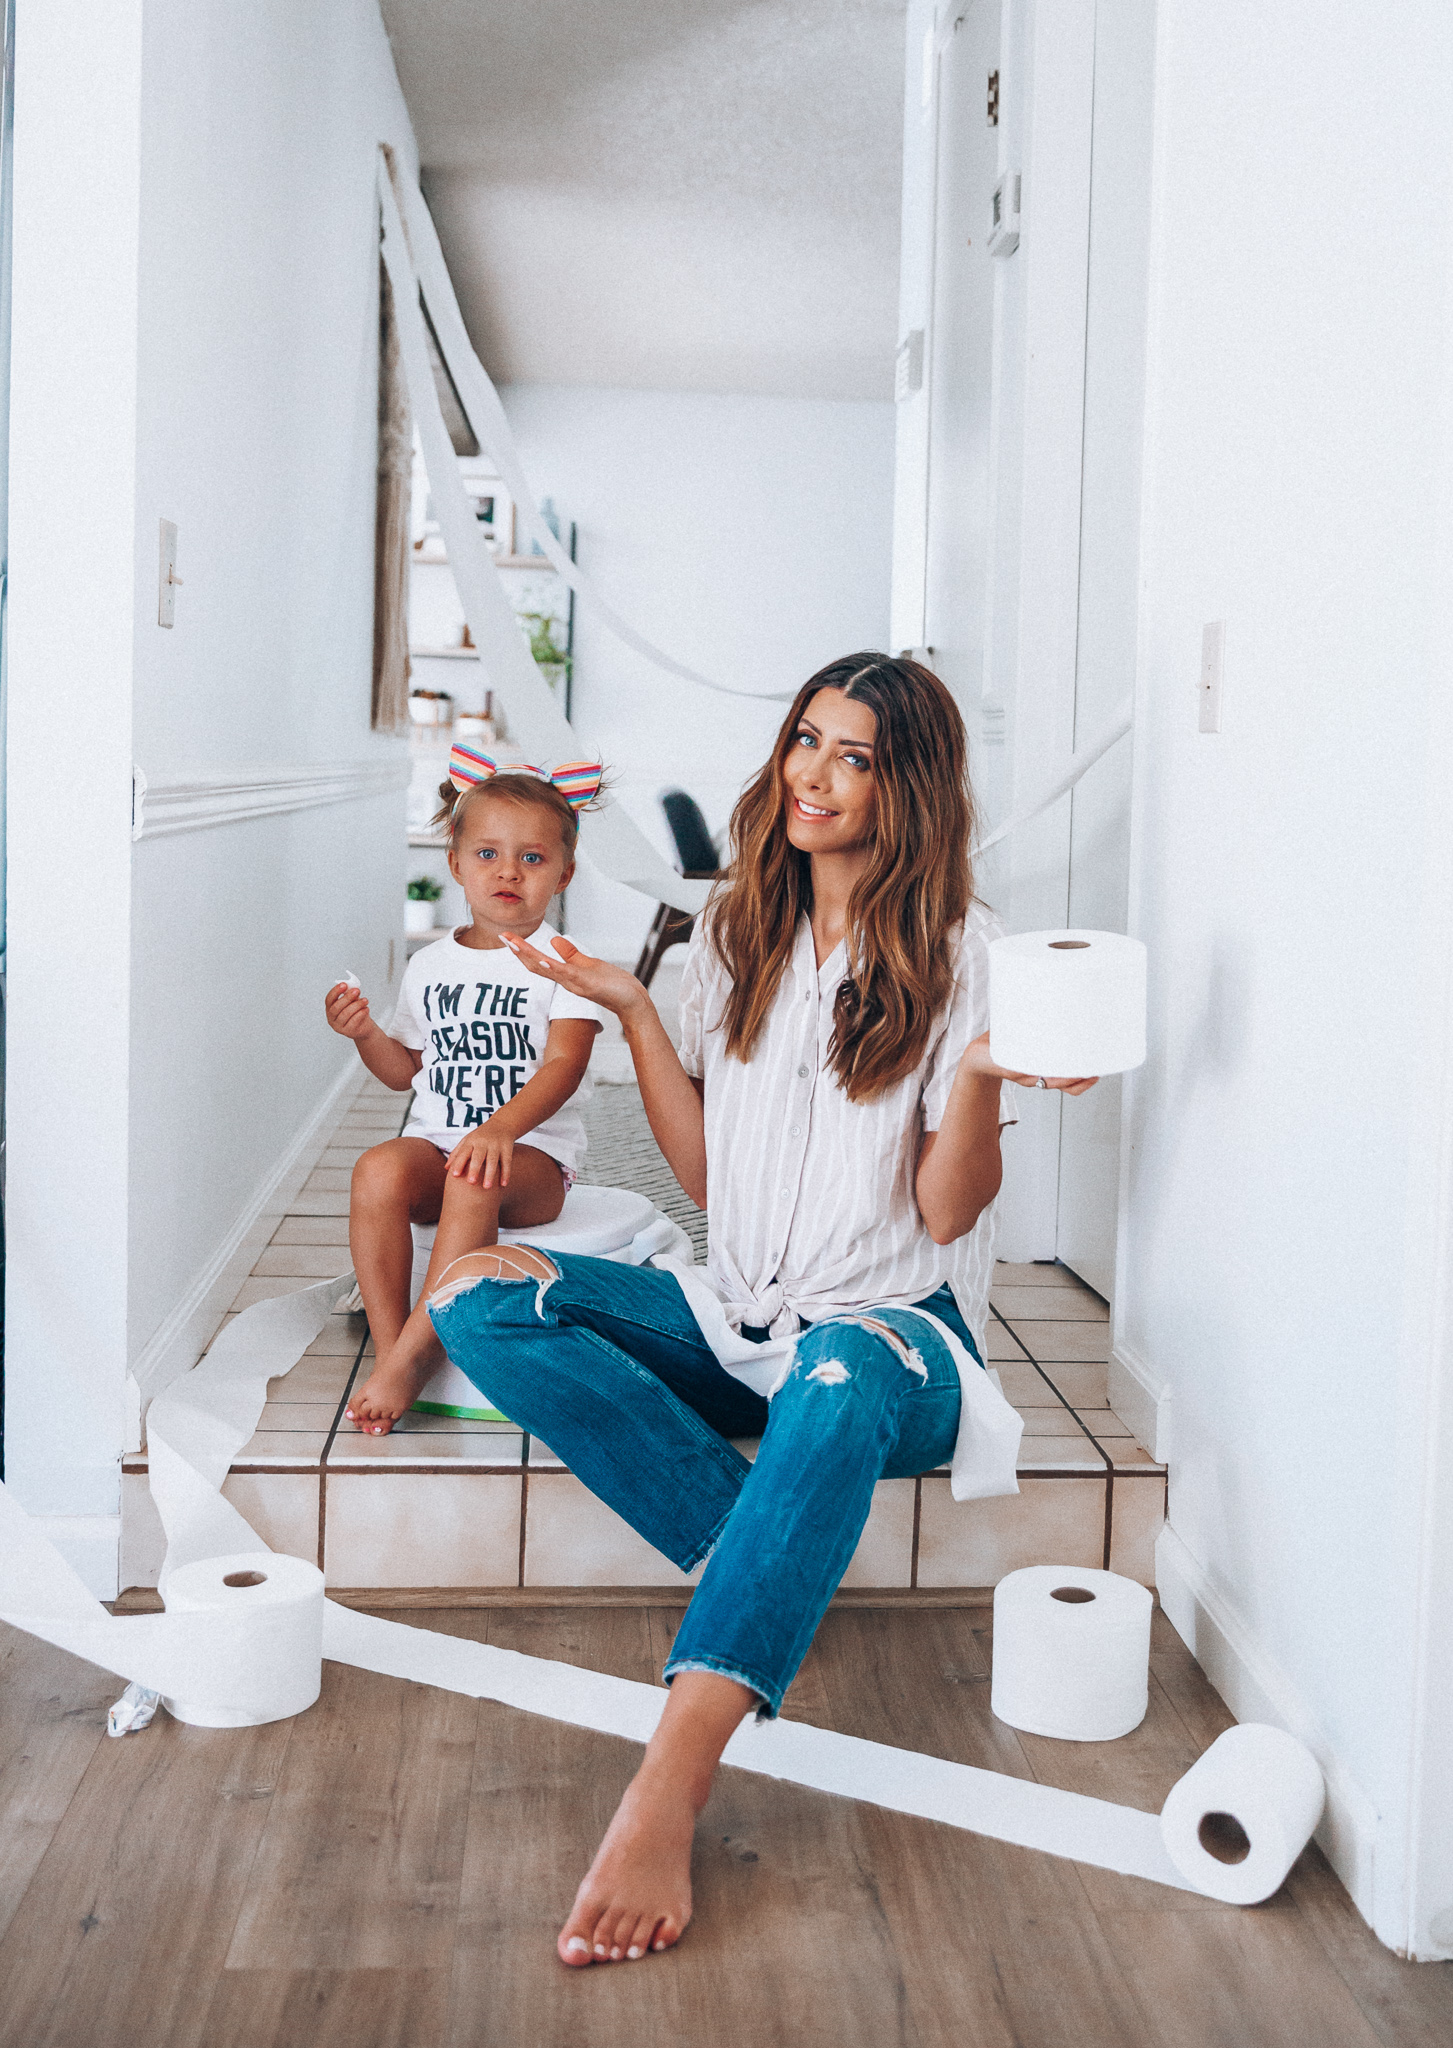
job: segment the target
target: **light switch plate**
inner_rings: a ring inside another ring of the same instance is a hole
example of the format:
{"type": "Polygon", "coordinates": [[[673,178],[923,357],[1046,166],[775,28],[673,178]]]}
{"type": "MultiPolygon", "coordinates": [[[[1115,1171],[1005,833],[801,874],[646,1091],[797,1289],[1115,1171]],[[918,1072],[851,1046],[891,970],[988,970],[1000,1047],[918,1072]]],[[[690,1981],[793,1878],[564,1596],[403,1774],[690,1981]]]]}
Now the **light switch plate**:
{"type": "Polygon", "coordinates": [[[1206,623],[1203,628],[1202,659],[1198,692],[1199,704],[1198,730],[1203,734],[1217,734],[1221,731],[1222,698],[1225,634],[1225,621],[1206,623]]]}
{"type": "Polygon", "coordinates": [[[169,629],[175,625],[175,591],[181,580],[176,574],[178,528],[175,522],[163,519],[160,523],[158,617],[158,625],[169,629]]]}

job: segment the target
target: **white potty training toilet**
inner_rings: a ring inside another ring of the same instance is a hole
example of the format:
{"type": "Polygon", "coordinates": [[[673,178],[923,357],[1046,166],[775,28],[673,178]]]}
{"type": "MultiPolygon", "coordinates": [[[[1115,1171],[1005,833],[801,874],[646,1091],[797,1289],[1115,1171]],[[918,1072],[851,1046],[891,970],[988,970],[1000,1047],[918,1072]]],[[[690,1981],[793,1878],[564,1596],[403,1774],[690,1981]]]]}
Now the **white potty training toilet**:
{"type": "MultiPolygon", "coordinates": [[[[543,1250],[597,1256],[632,1265],[693,1263],[693,1251],[685,1232],[655,1207],[647,1197],[629,1190],[576,1183],[567,1191],[561,1213],[553,1223],[526,1230],[500,1230],[499,1244],[529,1243],[543,1250]]],[[[484,1404],[478,1389],[452,1361],[445,1360],[423,1387],[412,1408],[419,1412],[483,1421],[507,1421],[499,1411],[484,1404]]],[[[418,1302],[433,1249],[436,1225],[414,1225],[413,1301],[418,1302]]]]}

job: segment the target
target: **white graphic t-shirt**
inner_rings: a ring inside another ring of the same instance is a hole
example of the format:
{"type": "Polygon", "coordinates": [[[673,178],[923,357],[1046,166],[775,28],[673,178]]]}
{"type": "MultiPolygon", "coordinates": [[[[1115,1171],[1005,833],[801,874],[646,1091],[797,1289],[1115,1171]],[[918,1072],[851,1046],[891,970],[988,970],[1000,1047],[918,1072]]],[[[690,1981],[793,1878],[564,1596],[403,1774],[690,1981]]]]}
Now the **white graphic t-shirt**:
{"type": "MultiPolygon", "coordinates": [[[[452,936],[419,950],[408,963],[390,1032],[402,1044],[423,1053],[423,1063],[414,1080],[414,1103],[403,1135],[425,1137],[446,1151],[515,1096],[540,1069],[549,1023],[561,1018],[605,1022],[602,1010],[527,969],[507,946],[489,950],[462,946],[452,936]]],[[[544,1151],[574,1173],[583,1163],[586,1141],[581,1111],[590,1098],[592,1083],[588,1068],[579,1089],[559,1110],[520,1140],[544,1151]]],[[[548,951],[554,930],[543,925],[527,939],[537,950],[548,951]]]]}

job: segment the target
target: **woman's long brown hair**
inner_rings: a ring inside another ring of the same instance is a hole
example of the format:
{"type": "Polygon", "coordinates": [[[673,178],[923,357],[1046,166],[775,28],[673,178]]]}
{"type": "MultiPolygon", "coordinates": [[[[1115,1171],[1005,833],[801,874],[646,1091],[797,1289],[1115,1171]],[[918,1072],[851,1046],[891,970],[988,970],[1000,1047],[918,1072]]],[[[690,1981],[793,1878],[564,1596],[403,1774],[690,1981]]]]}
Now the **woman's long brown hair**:
{"type": "Polygon", "coordinates": [[[872,710],[878,722],[873,751],[876,803],[867,867],[851,894],[847,914],[848,972],[836,995],[829,1066],[852,1101],[871,1099],[912,1071],[922,1057],[933,1021],[949,1000],[953,978],[950,943],[973,898],[969,859],[973,822],[964,722],[947,688],[927,668],[913,661],[868,651],[831,663],[800,689],[767,762],[739,800],[731,820],[731,865],[707,913],[709,936],[732,980],[723,1016],[729,1053],[750,1060],[790,959],[800,918],[812,908],[810,857],[788,841],[784,764],[811,698],[823,688],[836,689],[872,710]]]}

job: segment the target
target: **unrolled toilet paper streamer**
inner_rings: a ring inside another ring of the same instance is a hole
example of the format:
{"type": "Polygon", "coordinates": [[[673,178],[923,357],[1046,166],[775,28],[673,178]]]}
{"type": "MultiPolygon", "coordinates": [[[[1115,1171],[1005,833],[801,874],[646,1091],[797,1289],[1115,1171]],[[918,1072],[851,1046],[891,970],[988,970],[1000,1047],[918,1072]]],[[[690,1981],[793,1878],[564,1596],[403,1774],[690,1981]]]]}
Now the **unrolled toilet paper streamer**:
{"type": "Polygon", "coordinates": [[[1145,1586],[1110,1571],[1035,1565],[1008,1574],[995,1588],[991,1703],[994,1714],[1016,1728],[1061,1740],[1098,1741],[1118,1739],[1138,1726],[1147,1712],[1152,1597],[1145,1586]]]}
{"type": "MultiPolygon", "coordinates": [[[[726,1748],[725,1762],[769,1777],[949,1824],[1025,1847],[1189,1890],[1203,1889],[1172,1862],[1156,1815],[992,1772],[781,1719],[743,1724],[726,1748]]],[[[352,1281],[348,1276],[246,1310],[229,1324],[200,1364],[154,1400],[147,1419],[151,1486],[170,1543],[162,1579],[165,1597],[192,1563],[248,1557],[251,1569],[269,1573],[279,1562],[218,1490],[231,1460],[256,1427],[270,1380],[291,1370],[352,1281]]],[[[197,1710],[239,1711],[225,1693],[235,1679],[239,1607],[128,1617],[110,1616],[15,1499],[0,1484],[0,1617],[105,1669],[197,1710]]],[[[648,1741],[667,1698],[658,1687],[371,1617],[324,1599],[321,1650],[325,1658],[498,1703],[635,1742],[648,1741]]],[[[250,1625],[264,1633],[271,1625],[259,1606],[250,1625]]],[[[1286,1824],[1283,1841],[1295,1840],[1295,1824],[1286,1824]]]]}
{"type": "Polygon", "coordinates": [[[1117,934],[1078,928],[1014,935],[993,942],[988,949],[991,1058],[1014,1072],[1061,1078],[1109,1075],[1138,1067],[1146,1057],[1146,949],[1140,941],[1117,934]]]}

